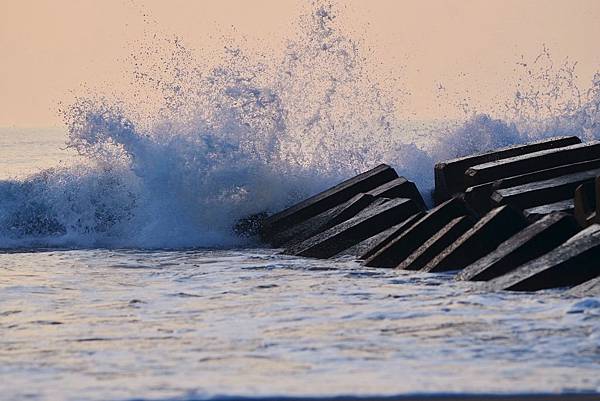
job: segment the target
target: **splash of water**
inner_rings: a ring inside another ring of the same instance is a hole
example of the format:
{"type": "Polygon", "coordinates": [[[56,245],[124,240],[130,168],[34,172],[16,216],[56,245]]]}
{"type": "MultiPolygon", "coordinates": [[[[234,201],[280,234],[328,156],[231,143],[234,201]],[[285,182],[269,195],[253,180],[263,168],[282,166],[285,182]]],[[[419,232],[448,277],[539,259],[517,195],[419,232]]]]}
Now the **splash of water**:
{"type": "Polygon", "coordinates": [[[344,35],[330,6],[318,5],[300,20],[296,39],[290,40],[280,61],[264,57],[256,61],[235,46],[228,46],[221,62],[212,67],[197,59],[180,39],[152,35],[131,57],[131,81],[126,102],[117,96],[93,93],[82,97],[62,111],[69,128],[68,145],[83,157],[79,164],[47,170],[23,180],[0,182],[0,247],[69,246],[145,247],[232,246],[247,244],[248,240],[237,237],[231,228],[238,219],[254,213],[275,211],[340,180],[383,162],[393,165],[399,173],[415,181],[426,194],[432,187],[432,168],[434,161],[559,133],[577,134],[586,138],[599,137],[600,74],[590,90],[583,94],[573,86],[574,65],[567,64],[555,68],[547,51],[531,64],[521,63],[527,73],[517,84],[517,94],[502,119],[484,114],[472,114],[463,125],[428,128],[428,144],[414,144],[400,133],[406,126],[394,118],[395,100],[385,96],[379,80],[369,75],[360,44],[344,35]]]}

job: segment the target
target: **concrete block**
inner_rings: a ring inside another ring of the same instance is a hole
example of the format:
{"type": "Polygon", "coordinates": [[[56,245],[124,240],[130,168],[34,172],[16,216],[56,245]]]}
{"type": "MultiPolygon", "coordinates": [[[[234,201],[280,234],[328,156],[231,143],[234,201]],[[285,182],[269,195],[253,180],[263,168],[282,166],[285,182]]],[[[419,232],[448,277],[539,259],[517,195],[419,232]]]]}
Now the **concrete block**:
{"type": "Polygon", "coordinates": [[[476,215],[482,216],[489,212],[492,208],[491,201],[491,196],[494,191],[494,182],[491,182],[467,188],[465,192],[465,200],[470,207],[472,209],[478,214],[476,215]]]}
{"type": "Polygon", "coordinates": [[[347,180],[325,191],[311,197],[265,219],[261,232],[262,239],[268,242],[275,234],[343,203],[349,200],[353,197],[359,194],[368,192],[398,177],[394,169],[387,165],[382,164],[372,169],[347,180]]]}
{"type": "Polygon", "coordinates": [[[547,180],[520,185],[515,187],[500,189],[496,190],[491,196],[492,204],[496,206],[509,204],[519,209],[525,209],[573,198],[575,190],[578,186],[587,182],[593,182],[596,176],[600,174],[600,170],[592,170],[583,172],[571,174],[547,180]]]}
{"type": "Polygon", "coordinates": [[[424,209],[426,208],[425,203],[415,184],[403,177],[399,177],[384,184],[366,193],[375,197],[392,198],[403,198],[412,199],[418,205],[424,209]]]}
{"type": "Polygon", "coordinates": [[[475,225],[428,263],[425,266],[421,271],[430,272],[439,272],[456,270],[460,270],[473,263],[494,250],[503,242],[521,230],[526,227],[526,221],[522,214],[518,211],[509,206],[502,206],[491,211],[478,221],[475,225]]]}
{"type": "Polygon", "coordinates": [[[475,219],[470,216],[463,216],[454,219],[440,230],[432,237],[428,240],[397,266],[398,269],[413,270],[420,270],[444,250],[455,242],[461,236],[474,225],[475,219]]]}
{"type": "Polygon", "coordinates": [[[548,169],[589,160],[600,159],[600,141],[592,141],[585,143],[577,144],[559,148],[546,150],[513,157],[469,167],[465,173],[465,182],[466,186],[473,186],[497,180],[502,178],[526,174],[535,171],[548,169]]]}
{"type": "Polygon", "coordinates": [[[561,165],[557,167],[542,170],[538,170],[515,176],[502,178],[493,182],[494,189],[509,188],[529,183],[551,179],[570,174],[587,171],[600,169],[600,159],[594,159],[576,163],[561,165]]]}
{"type": "Polygon", "coordinates": [[[383,247],[366,259],[364,265],[372,267],[381,267],[394,268],[397,266],[420,246],[451,221],[456,218],[466,215],[473,215],[473,213],[467,206],[463,198],[458,195],[434,208],[407,230],[395,238],[383,247]]]}
{"type": "Polygon", "coordinates": [[[574,203],[573,199],[567,199],[567,200],[556,202],[527,209],[523,210],[523,214],[527,220],[531,223],[539,220],[544,217],[553,213],[560,212],[572,215],[574,214],[574,203]]]}
{"type": "Polygon", "coordinates": [[[372,203],[377,198],[368,194],[360,194],[355,196],[348,201],[340,205],[327,210],[317,215],[287,229],[275,234],[271,237],[270,244],[275,247],[287,247],[305,240],[353,217],[372,203]]]}
{"type": "Polygon", "coordinates": [[[594,159],[592,160],[564,165],[544,170],[534,171],[516,176],[501,178],[497,180],[467,188],[465,191],[465,199],[471,208],[476,211],[480,216],[490,211],[493,206],[490,198],[493,192],[498,189],[514,187],[525,184],[545,180],[579,172],[600,169],[600,159],[594,159]]]}
{"type": "Polygon", "coordinates": [[[579,228],[573,217],[563,213],[553,213],[528,226],[501,244],[493,251],[463,269],[457,276],[457,280],[487,281],[505,274],[530,261],[551,251],[566,241],[578,232],[579,228]]]}
{"type": "Polygon", "coordinates": [[[552,149],[576,144],[582,141],[573,135],[568,137],[562,137],[550,138],[528,144],[516,145],[498,149],[491,151],[445,161],[436,164],[434,169],[435,177],[435,184],[434,199],[438,204],[449,199],[455,194],[464,191],[467,187],[464,182],[464,176],[465,172],[469,167],[498,160],[548,149],[552,149]]]}
{"type": "Polygon", "coordinates": [[[545,289],[564,287],[573,287],[600,276],[600,233],[600,225],[593,224],[550,252],[529,262],[506,274],[488,282],[482,288],[494,291],[504,290],[519,291],[535,291],[545,289]]]}
{"type": "Polygon", "coordinates": [[[587,227],[596,221],[596,203],[595,182],[588,182],[578,186],[575,191],[574,198],[574,215],[577,221],[582,228],[587,227]]]}
{"type": "Polygon", "coordinates": [[[405,231],[426,214],[423,212],[419,212],[400,223],[395,225],[384,231],[366,239],[355,245],[337,254],[336,257],[349,256],[354,256],[360,259],[364,260],[370,255],[376,252],[384,246],[390,241],[405,231]]]}
{"type": "Polygon", "coordinates": [[[380,198],[356,216],[300,243],[290,249],[286,249],[285,253],[292,254],[299,256],[319,258],[329,258],[359,243],[364,240],[377,234],[407,219],[411,216],[421,211],[414,201],[410,199],[398,198],[379,203],[384,199],[380,198]]]}
{"type": "Polygon", "coordinates": [[[567,294],[578,297],[600,297],[600,277],[587,281],[570,289],[567,294]]]}

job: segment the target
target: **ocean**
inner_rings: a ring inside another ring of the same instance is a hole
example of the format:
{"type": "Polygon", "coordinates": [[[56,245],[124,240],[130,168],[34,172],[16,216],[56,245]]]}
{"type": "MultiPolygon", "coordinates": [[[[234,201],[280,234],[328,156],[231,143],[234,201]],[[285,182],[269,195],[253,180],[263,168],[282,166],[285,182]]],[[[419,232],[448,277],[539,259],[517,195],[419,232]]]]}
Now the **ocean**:
{"type": "MultiPolygon", "coordinates": [[[[219,248],[199,247],[169,248],[117,247],[66,243],[14,246],[15,238],[0,256],[0,373],[3,400],[185,400],[230,397],[273,397],[398,396],[416,394],[510,394],[600,391],[600,299],[569,298],[562,289],[537,293],[487,293],[478,290],[475,284],[455,281],[452,276],[367,268],[352,260],[314,260],[277,255],[277,251],[256,246],[219,248]]],[[[29,135],[20,136],[19,130],[2,131],[3,165],[16,168],[23,159],[42,168],[70,157],[59,152],[65,138],[53,132],[32,148],[29,135]]],[[[0,204],[5,218],[5,202],[0,204]]]]}
{"type": "Polygon", "coordinates": [[[232,229],[239,219],[260,212],[272,213],[384,161],[415,183],[427,198],[432,186],[435,161],[554,135],[578,135],[585,140],[600,138],[597,79],[588,90],[572,91],[572,82],[551,78],[568,76],[560,66],[536,76],[529,65],[528,85],[511,104],[512,116],[484,112],[470,113],[462,120],[402,121],[379,81],[371,78],[356,44],[334,28],[325,8],[310,17],[301,38],[289,44],[281,60],[254,64],[239,50],[228,48],[223,63],[207,68],[180,42],[154,34],[133,58],[130,86],[118,93],[86,92],[60,110],[65,125],[58,128],[0,128],[0,399],[5,400],[174,400],[293,397],[391,397],[494,394],[563,394],[600,392],[600,298],[571,298],[561,289],[536,293],[482,292],[475,283],[456,282],[451,274],[427,274],[368,268],[351,259],[315,260],[278,255],[277,249],[267,249],[255,238],[240,236],[232,229]],[[566,93],[579,93],[578,102],[555,102],[566,93]]]}

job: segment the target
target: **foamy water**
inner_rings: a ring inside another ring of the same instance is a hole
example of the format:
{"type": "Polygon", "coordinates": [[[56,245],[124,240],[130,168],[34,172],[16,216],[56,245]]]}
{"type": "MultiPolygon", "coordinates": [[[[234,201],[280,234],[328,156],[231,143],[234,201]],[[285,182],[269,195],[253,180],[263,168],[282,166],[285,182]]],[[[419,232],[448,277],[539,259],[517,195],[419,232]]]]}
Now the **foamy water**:
{"type": "Polygon", "coordinates": [[[527,80],[515,83],[516,94],[502,116],[496,111],[480,111],[460,121],[402,121],[395,116],[396,100],[379,89],[386,84],[369,75],[359,45],[342,35],[328,7],[317,7],[299,22],[299,32],[280,59],[255,63],[240,50],[229,46],[223,64],[207,66],[177,39],[153,35],[132,55],[131,84],[120,93],[87,92],[61,110],[67,123],[62,131],[0,129],[0,387],[3,399],[76,400],[202,398],[220,395],[291,396],[379,395],[447,392],[476,393],[600,391],[600,299],[570,299],[559,290],[535,294],[485,294],[443,275],[425,275],[364,268],[354,261],[320,261],[286,257],[261,249],[256,239],[237,237],[232,228],[238,219],[253,213],[275,211],[383,161],[417,184],[426,197],[432,186],[434,161],[553,135],[576,134],[587,140],[600,137],[598,105],[600,78],[584,90],[574,90],[567,66],[548,67],[549,53],[535,59],[527,80]]]}

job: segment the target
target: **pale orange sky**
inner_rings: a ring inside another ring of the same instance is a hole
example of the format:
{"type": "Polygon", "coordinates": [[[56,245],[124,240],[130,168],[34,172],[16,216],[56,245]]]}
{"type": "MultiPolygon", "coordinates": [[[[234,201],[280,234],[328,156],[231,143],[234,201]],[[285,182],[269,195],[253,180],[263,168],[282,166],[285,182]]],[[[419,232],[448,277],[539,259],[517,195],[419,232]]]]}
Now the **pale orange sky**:
{"type": "MultiPolygon", "coordinates": [[[[218,1],[152,0],[0,0],[0,126],[44,126],[61,124],[56,112],[58,101],[68,101],[71,92],[85,83],[90,87],[107,81],[118,85],[122,75],[122,64],[118,61],[125,58],[146,25],[143,14],[147,13],[155,26],[165,33],[177,35],[202,58],[201,49],[219,48],[218,36],[245,37],[247,46],[278,48],[289,35],[299,15],[310,7],[307,2],[288,0],[222,0],[218,1]]],[[[385,0],[363,1],[340,1],[340,18],[354,35],[358,35],[372,51],[372,64],[378,69],[398,75],[398,89],[409,90],[400,112],[418,118],[445,117],[453,112],[437,106],[437,86],[441,83],[452,91],[468,93],[486,108],[513,89],[515,62],[523,55],[530,59],[537,55],[544,44],[550,49],[554,60],[560,62],[566,57],[577,62],[580,85],[585,86],[600,67],[600,53],[597,49],[600,36],[600,1],[596,0],[479,0],[413,1],[385,0]]]]}

